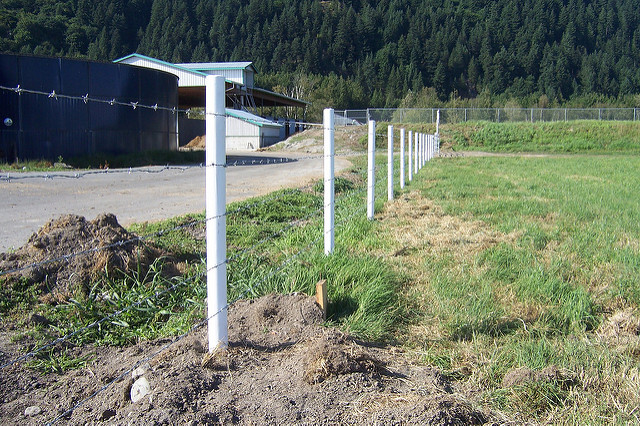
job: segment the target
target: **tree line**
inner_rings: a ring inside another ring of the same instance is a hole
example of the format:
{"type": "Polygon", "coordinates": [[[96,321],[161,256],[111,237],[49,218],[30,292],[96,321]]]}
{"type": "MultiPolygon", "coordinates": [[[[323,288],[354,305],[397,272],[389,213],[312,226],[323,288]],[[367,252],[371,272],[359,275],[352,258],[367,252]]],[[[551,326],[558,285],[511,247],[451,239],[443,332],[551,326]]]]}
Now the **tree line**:
{"type": "Polygon", "coordinates": [[[640,89],[640,9],[634,0],[211,0],[0,0],[0,51],[81,58],[108,61],[136,52],[171,62],[252,61],[259,72],[257,84],[268,89],[305,95],[309,100],[339,108],[458,105],[483,106],[510,103],[525,106],[545,106],[559,104],[578,106],[612,105],[638,106],[640,89]]]}

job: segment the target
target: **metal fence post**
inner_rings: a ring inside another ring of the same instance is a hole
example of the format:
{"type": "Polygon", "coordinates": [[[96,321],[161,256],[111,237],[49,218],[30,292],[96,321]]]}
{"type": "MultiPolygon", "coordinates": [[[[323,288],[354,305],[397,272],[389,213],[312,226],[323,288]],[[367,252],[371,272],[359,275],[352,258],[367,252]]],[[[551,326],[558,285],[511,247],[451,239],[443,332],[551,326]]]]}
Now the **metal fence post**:
{"type": "Polygon", "coordinates": [[[205,80],[206,88],[206,166],[205,179],[206,196],[207,280],[207,307],[208,329],[208,344],[209,352],[213,352],[219,348],[224,350],[228,345],[227,298],[226,267],[226,173],[225,169],[226,157],[225,79],[221,76],[207,76],[205,80]]]}
{"type": "Polygon", "coordinates": [[[374,217],[374,206],[375,198],[374,200],[375,186],[375,140],[376,122],[371,120],[369,121],[368,146],[368,180],[367,203],[367,218],[372,221],[374,217]]]}
{"type": "Polygon", "coordinates": [[[393,164],[394,158],[393,154],[394,142],[394,129],[393,125],[388,125],[388,199],[389,201],[393,200],[394,196],[393,189],[393,164]]]}
{"type": "Polygon", "coordinates": [[[401,128],[400,131],[400,188],[404,190],[405,184],[405,146],[406,132],[404,128],[401,128]]]}
{"type": "Polygon", "coordinates": [[[334,236],[335,208],[334,204],[335,200],[334,190],[335,186],[334,173],[334,109],[325,109],[323,116],[324,138],[324,227],[324,250],[325,256],[334,252],[334,236]]]}

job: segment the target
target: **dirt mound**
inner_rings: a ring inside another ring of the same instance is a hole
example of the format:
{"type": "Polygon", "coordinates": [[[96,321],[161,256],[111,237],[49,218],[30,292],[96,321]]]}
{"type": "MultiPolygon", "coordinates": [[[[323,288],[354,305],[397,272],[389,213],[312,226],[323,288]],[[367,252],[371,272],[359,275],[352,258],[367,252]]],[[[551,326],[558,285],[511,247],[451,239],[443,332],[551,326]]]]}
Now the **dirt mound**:
{"type": "MultiPolygon", "coordinates": [[[[320,311],[311,297],[295,294],[290,296],[272,295],[253,301],[238,302],[229,308],[230,346],[226,352],[222,369],[203,367],[202,361],[206,356],[206,330],[201,329],[163,350],[170,341],[166,339],[142,343],[128,348],[90,347],[76,348],[75,356],[92,354],[93,360],[87,367],[59,375],[41,375],[18,365],[4,369],[0,390],[5,397],[0,406],[0,424],[40,424],[53,419],[115,379],[115,384],[87,401],[59,424],[197,424],[231,423],[236,424],[483,424],[491,417],[474,408],[444,376],[434,369],[412,363],[405,354],[394,348],[373,346],[356,340],[334,329],[322,327],[320,311]],[[124,373],[139,362],[141,366],[130,373],[124,373]],[[160,356],[149,357],[160,351],[160,356]]],[[[7,352],[4,338],[0,339],[0,351],[7,352]]]]}
{"type": "Polygon", "coordinates": [[[285,295],[271,294],[258,299],[238,301],[229,312],[229,340],[237,345],[259,348],[265,350],[274,350],[288,346],[308,338],[315,333],[317,327],[323,320],[322,312],[316,304],[314,299],[302,294],[285,295]]]}
{"type": "Polygon", "coordinates": [[[322,382],[332,376],[344,375],[359,372],[374,374],[378,373],[378,368],[382,363],[353,342],[349,340],[346,336],[335,330],[333,330],[316,339],[309,345],[309,349],[305,356],[304,363],[305,367],[304,380],[308,383],[314,384],[322,382]]]}
{"type": "Polygon", "coordinates": [[[87,221],[84,217],[75,215],[64,215],[47,223],[29,238],[28,242],[14,252],[0,254],[0,270],[6,271],[20,268],[33,264],[40,264],[9,275],[10,279],[22,277],[30,284],[40,283],[44,302],[65,300],[78,290],[85,291],[88,283],[99,272],[108,272],[134,270],[138,264],[149,265],[159,254],[156,250],[144,245],[131,234],[118,224],[115,215],[102,213],[92,221],[87,221]]]}
{"type": "Polygon", "coordinates": [[[184,146],[184,148],[195,150],[196,149],[205,149],[206,147],[206,135],[200,135],[202,136],[197,136],[184,146]]]}

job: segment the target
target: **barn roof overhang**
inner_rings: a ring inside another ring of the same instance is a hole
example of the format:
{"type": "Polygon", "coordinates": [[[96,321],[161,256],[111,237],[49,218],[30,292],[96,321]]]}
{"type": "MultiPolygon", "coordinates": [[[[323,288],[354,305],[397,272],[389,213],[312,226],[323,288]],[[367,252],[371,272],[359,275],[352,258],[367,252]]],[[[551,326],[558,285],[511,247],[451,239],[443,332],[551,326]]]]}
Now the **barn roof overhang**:
{"type": "MultiPolygon", "coordinates": [[[[311,104],[309,102],[289,97],[285,95],[269,91],[264,89],[254,88],[251,92],[257,107],[270,107],[285,106],[303,108],[311,104]]],[[[183,109],[190,108],[205,108],[205,100],[206,88],[203,86],[196,86],[192,87],[178,87],[178,98],[179,108],[183,109]]],[[[238,96],[247,95],[247,90],[241,85],[230,81],[226,81],[225,88],[227,94],[226,101],[226,107],[233,107],[234,103],[233,99],[238,96]]]]}

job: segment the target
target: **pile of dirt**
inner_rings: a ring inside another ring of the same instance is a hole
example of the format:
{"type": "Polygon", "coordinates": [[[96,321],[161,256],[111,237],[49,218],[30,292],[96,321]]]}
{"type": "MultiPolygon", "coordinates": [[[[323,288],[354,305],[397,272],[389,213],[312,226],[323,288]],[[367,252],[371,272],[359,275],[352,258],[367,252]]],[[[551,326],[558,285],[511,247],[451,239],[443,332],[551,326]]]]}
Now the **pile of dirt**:
{"type": "Polygon", "coordinates": [[[157,250],[145,245],[133,234],[124,229],[113,214],[99,214],[93,221],[87,221],[83,216],[73,215],[64,215],[56,219],[51,220],[30,237],[26,244],[12,253],[0,253],[0,270],[7,271],[25,268],[7,276],[9,280],[23,278],[27,284],[39,283],[43,301],[50,302],[66,300],[77,291],[85,291],[88,284],[98,273],[134,270],[140,265],[147,266],[161,255],[157,250]],[[34,264],[38,266],[28,267],[34,264]]]}
{"type": "Polygon", "coordinates": [[[206,147],[206,135],[202,135],[194,138],[188,143],[183,147],[190,150],[198,150],[205,149],[206,147]]]}
{"type": "MultiPolygon", "coordinates": [[[[206,330],[200,329],[173,343],[167,339],[143,343],[127,348],[91,347],[74,348],[74,356],[92,355],[93,361],[84,368],[58,375],[41,375],[18,365],[6,368],[0,381],[0,391],[5,397],[0,402],[0,424],[40,424],[54,419],[79,402],[89,398],[58,424],[207,424],[222,423],[245,424],[482,424],[495,417],[477,409],[437,370],[414,363],[398,349],[367,344],[331,328],[321,327],[322,315],[313,298],[298,294],[288,295],[270,295],[257,300],[239,302],[229,308],[229,348],[216,356],[219,362],[211,364],[206,362],[206,330]]],[[[11,350],[6,339],[0,339],[0,352],[11,350]]]]}

